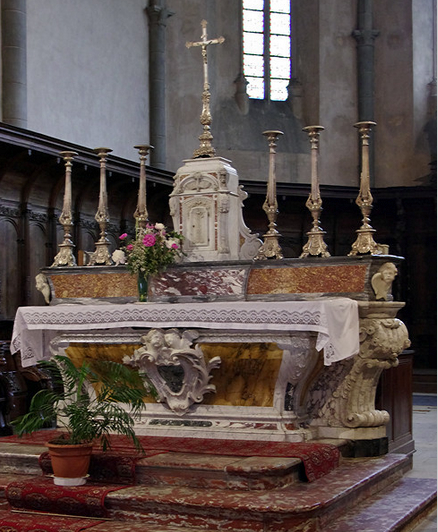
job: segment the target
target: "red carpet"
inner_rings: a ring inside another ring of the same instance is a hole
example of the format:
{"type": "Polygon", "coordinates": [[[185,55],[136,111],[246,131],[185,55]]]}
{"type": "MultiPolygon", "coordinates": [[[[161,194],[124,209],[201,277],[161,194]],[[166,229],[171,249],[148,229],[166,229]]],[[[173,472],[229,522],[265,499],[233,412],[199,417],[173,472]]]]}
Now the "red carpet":
{"type": "MultiPolygon", "coordinates": [[[[339,465],[340,452],[336,446],[314,442],[299,443],[216,439],[198,438],[173,437],[138,436],[145,450],[149,451],[154,450],[164,452],[173,452],[236,456],[295,457],[302,460],[305,470],[307,480],[311,482],[327,474],[339,465]]],[[[40,431],[29,436],[21,438],[10,436],[0,438],[0,442],[9,442],[43,444],[56,435],[59,431],[40,431]]],[[[132,454],[135,450],[131,443],[124,436],[112,435],[111,440],[112,451],[118,454],[132,454]]]]}
{"type": "MultiPolygon", "coordinates": [[[[89,471],[89,476],[91,480],[103,483],[110,483],[130,485],[135,484],[135,465],[139,458],[134,456],[124,455],[117,454],[113,452],[108,452],[104,453],[94,453],[91,457],[89,471]]],[[[47,451],[40,455],[39,459],[39,463],[44,475],[53,475],[53,471],[49,452],[47,451]]]]}
{"type": "Polygon", "coordinates": [[[89,481],[86,485],[66,487],[55,485],[52,478],[43,476],[30,478],[12,482],[6,487],[5,494],[11,509],[19,511],[45,512],[53,514],[101,518],[106,516],[107,511],[104,504],[107,493],[124,488],[122,485],[94,485],[89,481]]]}
{"type": "Polygon", "coordinates": [[[2,511],[0,514],[0,532],[80,532],[103,522],[102,520],[82,519],[77,519],[68,517],[28,514],[21,514],[2,511]]]}

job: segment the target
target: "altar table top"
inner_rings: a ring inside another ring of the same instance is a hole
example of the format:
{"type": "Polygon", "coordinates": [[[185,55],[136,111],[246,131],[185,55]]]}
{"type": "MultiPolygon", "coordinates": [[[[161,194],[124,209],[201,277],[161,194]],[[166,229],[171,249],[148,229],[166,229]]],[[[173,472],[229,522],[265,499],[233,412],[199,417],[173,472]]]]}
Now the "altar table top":
{"type": "Polygon", "coordinates": [[[20,351],[23,367],[34,365],[40,360],[50,358],[48,344],[57,334],[75,331],[91,332],[104,329],[157,328],[203,328],[220,330],[261,331],[277,331],[281,332],[306,331],[317,332],[316,348],[324,351],[324,361],[325,365],[351,357],[359,352],[359,317],[357,301],[345,298],[298,301],[257,302],[249,301],[182,303],[143,303],[121,304],[64,304],[52,306],[30,306],[17,308],[11,344],[12,353],[20,351]]]}

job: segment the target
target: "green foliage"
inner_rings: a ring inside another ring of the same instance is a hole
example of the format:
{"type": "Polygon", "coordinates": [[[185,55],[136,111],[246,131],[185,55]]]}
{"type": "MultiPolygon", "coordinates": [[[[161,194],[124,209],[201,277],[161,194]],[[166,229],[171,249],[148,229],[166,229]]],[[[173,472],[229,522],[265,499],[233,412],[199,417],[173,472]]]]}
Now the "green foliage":
{"type": "Polygon", "coordinates": [[[20,436],[26,433],[31,433],[44,427],[57,416],[60,425],[67,430],[68,436],[56,443],[74,444],[94,442],[101,444],[104,451],[110,448],[110,434],[115,433],[127,436],[140,451],[141,445],[134,431],[134,423],[144,407],[144,398],[149,395],[156,397],[156,392],[151,383],[145,383],[137,372],[128,367],[113,361],[102,360],[90,362],[84,360],[81,366],[77,367],[68,356],[58,355],[48,361],[44,361],[39,364],[53,375],[55,385],[53,389],[42,389],[33,396],[28,413],[13,422],[16,433],[20,436]]]}

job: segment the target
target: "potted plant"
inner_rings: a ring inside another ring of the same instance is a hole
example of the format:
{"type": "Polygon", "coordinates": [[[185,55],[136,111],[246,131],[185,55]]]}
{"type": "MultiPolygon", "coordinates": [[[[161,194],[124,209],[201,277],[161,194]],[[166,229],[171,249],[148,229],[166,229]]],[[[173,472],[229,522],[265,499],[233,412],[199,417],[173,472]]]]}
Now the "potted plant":
{"type": "Polygon", "coordinates": [[[39,364],[53,375],[55,386],[51,389],[43,389],[37,392],[32,399],[28,413],[12,422],[15,432],[20,436],[46,427],[56,418],[66,432],[55,440],[47,442],[54,472],[54,483],[60,485],[80,485],[85,483],[91,456],[93,445],[101,445],[103,452],[111,448],[110,435],[114,433],[125,435],[140,452],[143,448],[134,431],[134,423],[144,406],[144,398],[148,395],[157,396],[152,384],[147,388],[139,374],[123,364],[107,360],[83,361],[81,365],[76,365],[68,356],[57,355],[48,361],[43,361],[39,364]],[[82,450],[85,456],[79,460],[83,467],[78,471],[73,470],[73,458],[82,455],[82,450]]]}

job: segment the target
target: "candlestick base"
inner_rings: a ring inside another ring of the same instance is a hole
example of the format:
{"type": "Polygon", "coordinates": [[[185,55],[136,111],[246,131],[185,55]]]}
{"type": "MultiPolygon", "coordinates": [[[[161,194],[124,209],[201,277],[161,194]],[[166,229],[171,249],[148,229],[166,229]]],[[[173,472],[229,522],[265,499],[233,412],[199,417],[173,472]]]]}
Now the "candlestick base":
{"type": "Polygon", "coordinates": [[[309,255],[313,256],[330,257],[323,235],[327,233],[321,228],[319,219],[322,209],[322,201],[320,197],[319,186],[318,182],[316,182],[316,197],[312,198],[312,192],[306,202],[306,206],[311,213],[313,219],[312,228],[308,233],[307,231],[308,240],[307,244],[303,247],[303,251],[299,258],[309,257],[309,255]]]}
{"type": "Polygon", "coordinates": [[[303,250],[299,258],[304,258],[310,256],[330,257],[331,256],[329,252],[323,236],[327,233],[321,229],[317,230],[312,229],[311,231],[307,232],[308,242],[303,246],[303,250]]]}
{"type": "Polygon", "coordinates": [[[389,252],[389,245],[379,244],[374,241],[373,234],[375,231],[375,229],[369,228],[361,228],[356,231],[357,235],[358,235],[356,240],[353,244],[350,252],[347,256],[354,256],[360,254],[371,254],[375,255],[388,254],[389,252]]]}
{"type": "Polygon", "coordinates": [[[284,259],[283,254],[280,246],[278,242],[278,239],[281,235],[275,230],[269,231],[264,236],[264,241],[259,249],[257,254],[253,260],[278,259],[284,259]]]}
{"type": "Polygon", "coordinates": [[[76,260],[73,253],[74,244],[72,242],[68,242],[64,241],[63,243],[59,245],[59,253],[55,256],[53,264],[52,263],[51,268],[62,266],[66,266],[73,267],[77,265],[76,260]]]}
{"type": "Polygon", "coordinates": [[[92,254],[89,261],[88,266],[101,265],[112,265],[113,263],[109,250],[109,242],[96,242],[96,250],[92,254]]]}
{"type": "Polygon", "coordinates": [[[212,145],[213,136],[211,135],[209,126],[204,126],[204,131],[199,137],[200,143],[200,147],[193,152],[193,159],[205,157],[213,157],[216,155],[216,151],[212,145]]]}

